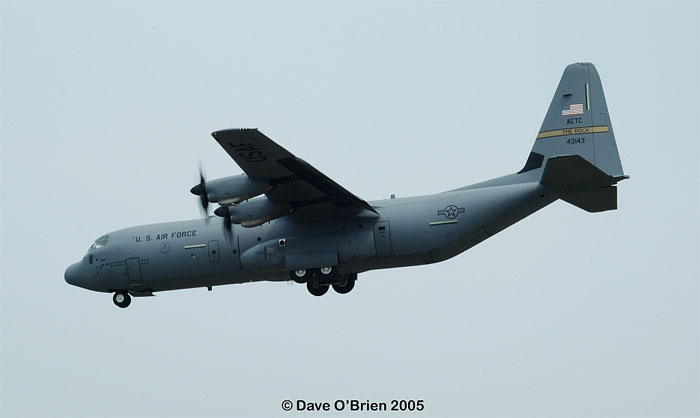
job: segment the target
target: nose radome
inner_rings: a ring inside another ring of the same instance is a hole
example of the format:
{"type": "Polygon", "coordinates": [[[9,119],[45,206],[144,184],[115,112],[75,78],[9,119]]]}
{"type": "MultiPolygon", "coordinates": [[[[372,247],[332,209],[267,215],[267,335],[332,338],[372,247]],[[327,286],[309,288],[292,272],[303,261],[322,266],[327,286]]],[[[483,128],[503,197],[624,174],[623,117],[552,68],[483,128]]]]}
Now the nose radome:
{"type": "Polygon", "coordinates": [[[80,282],[79,267],[78,262],[68,267],[65,272],[64,276],[66,283],[76,286],[80,286],[80,282]]]}

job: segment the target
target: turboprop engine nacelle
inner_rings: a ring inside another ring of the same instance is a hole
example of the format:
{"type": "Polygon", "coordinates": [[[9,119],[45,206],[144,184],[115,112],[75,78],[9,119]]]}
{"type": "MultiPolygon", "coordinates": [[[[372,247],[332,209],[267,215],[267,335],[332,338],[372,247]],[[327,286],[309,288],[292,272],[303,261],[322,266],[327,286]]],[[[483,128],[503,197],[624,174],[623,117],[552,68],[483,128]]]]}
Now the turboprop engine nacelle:
{"type": "Polygon", "coordinates": [[[240,224],[244,227],[252,227],[257,226],[274,219],[287,215],[293,211],[291,205],[287,203],[280,203],[272,201],[266,198],[260,198],[233,206],[223,207],[218,208],[215,212],[216,215],[221,216],[230,216],[232,223],[240,224]]]}
{"type": "Polygon", "coordinates": [[[209,201],[217,203],[223,206],[234,205],[265,193],[269,188],[269,182],[266,180],[253,179],[244,174],[232,176],[207,181],[202,185],[195,186],[192,190],[192,193],[198,195],[204,191],[209,201]]]}

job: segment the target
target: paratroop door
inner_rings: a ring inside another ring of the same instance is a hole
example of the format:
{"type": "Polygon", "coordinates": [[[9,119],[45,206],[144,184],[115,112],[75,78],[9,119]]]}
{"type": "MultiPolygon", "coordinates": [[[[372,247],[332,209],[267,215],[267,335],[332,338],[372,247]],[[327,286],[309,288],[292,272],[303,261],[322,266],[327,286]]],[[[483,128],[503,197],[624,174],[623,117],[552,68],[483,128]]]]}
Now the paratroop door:
{"type": "Polygon", "coordinates": [[[390,225],[389,221],[383,221],[374,223],[374,234],[375,244],[377,255],[383,255],[392,254],[393,251],[392,248],[390,230],[390,225]]]}

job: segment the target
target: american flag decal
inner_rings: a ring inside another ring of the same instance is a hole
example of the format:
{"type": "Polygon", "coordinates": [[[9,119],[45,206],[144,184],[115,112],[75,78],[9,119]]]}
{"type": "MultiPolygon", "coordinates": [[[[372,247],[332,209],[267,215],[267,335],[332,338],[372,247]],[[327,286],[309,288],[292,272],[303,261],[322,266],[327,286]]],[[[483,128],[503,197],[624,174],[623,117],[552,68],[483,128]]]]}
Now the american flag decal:
{"type": "Polygon", "coordinates": [[[584,113],[583,109],[583,105],[582,103],[580,104],[572,104],[568,106],[564,106],[562,110],[562,116],[575,115],[583,114],[584,113]]]}

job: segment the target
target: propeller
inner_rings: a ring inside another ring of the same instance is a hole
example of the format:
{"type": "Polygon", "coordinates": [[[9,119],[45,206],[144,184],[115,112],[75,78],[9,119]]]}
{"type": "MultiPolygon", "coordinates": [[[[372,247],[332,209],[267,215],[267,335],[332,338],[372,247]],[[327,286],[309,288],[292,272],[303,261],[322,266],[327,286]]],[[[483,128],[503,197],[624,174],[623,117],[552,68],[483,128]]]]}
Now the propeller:
{"type": "Polygon", "coordinates": [[[228,234],[229,236],[232,228],[232,223],[230,215],[227,213],[226,212],[226,216],[223,217],[224,221],[224,228],[228,234]]]}
{"type": "MultiPolygon", "coordinates": [[[[191,193],[200,197],[200,211],[207,222],[209,222],[208,211],[209,203],[208,194],[206,186],[206,179],[200,161],[199,168],[199,183],[190,189],[191,193]]],[[[226,239],[228,240],[231,236],[232,224],[231,218],[227,207],[221,206],[214,211],[214,214],[223,218],[223,225],[225,232],[226,239]]]]}
{"type": "Polygon", "coordinates": [[[228,207],[221,206],[214,211],[214,214],[224,219],[224,227],[228,232],[229,230],[230,232],[232,223],[228,207]]]}
{"type": "Polygon", "coordinates": [[[200,211],[204,218],[208,218],[208,211],[209,201],[206,188],[206,180],[203,171],[201,163],[200,162],[199,169],[199,183],[190,190],[191,193],[200,197],[200,211]]]}
{"type": "Polygon", "coordinates": [[[229,244],[232,236],[231,232],[232,228],[232,223],[230,213],[228,207],[221,206],[214,211],[215,215],[223,218],[224,235],[226,240],[229,244]]]}

